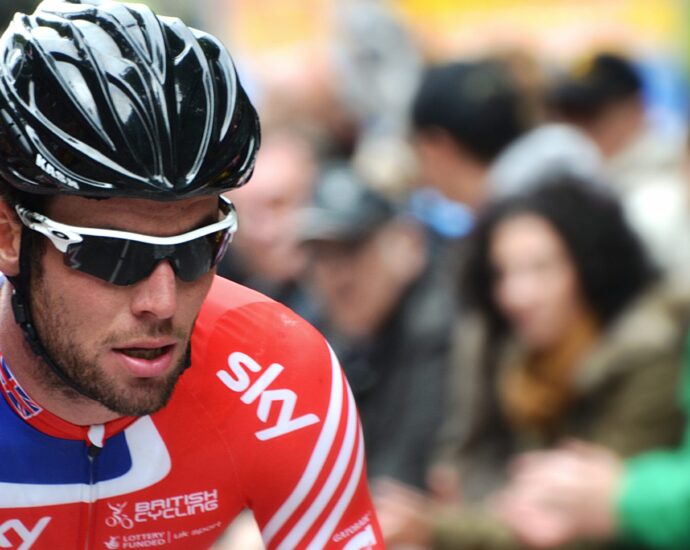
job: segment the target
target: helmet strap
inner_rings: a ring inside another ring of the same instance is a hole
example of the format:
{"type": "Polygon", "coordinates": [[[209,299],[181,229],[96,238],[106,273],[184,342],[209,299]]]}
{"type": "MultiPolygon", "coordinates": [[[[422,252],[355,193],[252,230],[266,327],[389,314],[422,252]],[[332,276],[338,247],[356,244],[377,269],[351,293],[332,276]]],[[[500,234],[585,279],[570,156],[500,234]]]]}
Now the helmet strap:
{"type": "Polygon", "coordinates": [[[12,305],[15,320],[22,330],[26,341],[34,354],[40,358],[62,382],[74,390],[92,400],[98,399],[70,377],[51,357],[42,342],[34,324],[28,294],[30,286],[31,258],[32,241],[34,237],[26,227],[22,227],[19,262],[20,266],[19,275],[6,278],[13,284],[12,305]]]}

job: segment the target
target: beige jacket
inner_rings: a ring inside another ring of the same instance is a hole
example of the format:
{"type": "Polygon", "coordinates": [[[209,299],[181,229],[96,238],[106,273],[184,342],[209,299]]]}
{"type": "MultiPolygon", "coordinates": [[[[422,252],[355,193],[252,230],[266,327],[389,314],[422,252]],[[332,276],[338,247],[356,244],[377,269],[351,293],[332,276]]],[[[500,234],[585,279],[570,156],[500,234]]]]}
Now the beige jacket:
{"type": "Polygon", "coordinates": [[[506,368],[520,351],[516,344],[487,342],[482,323],[477,318],[463,320],[456,326],[454,364],[448,410],[435,455],[435,464],[451,465],[459,471],[463,511],[447,510],[436,523],[434,550],[447,550],[455,548],[497,550],[520,548],[503,527],[482,511],[484,500],[505,483],[507,462],[518,453],[528,450],[553,447],[565,438],[576,438],[604,445],[626,457],[653,448],[674,446],[681,440],[684,419],[677,398],[685,337],[690,317],[690,275],[662,283],[640,297],[609,327],[576,369],[575,385],[578,397],[561,422],[559,432],[548,440],[510,428],[497,411],[496,373],[489,375],[490,370],[506,368]],[[493,351],[492,362],[482,361],[483,352],[488,349],[493,351]]]}

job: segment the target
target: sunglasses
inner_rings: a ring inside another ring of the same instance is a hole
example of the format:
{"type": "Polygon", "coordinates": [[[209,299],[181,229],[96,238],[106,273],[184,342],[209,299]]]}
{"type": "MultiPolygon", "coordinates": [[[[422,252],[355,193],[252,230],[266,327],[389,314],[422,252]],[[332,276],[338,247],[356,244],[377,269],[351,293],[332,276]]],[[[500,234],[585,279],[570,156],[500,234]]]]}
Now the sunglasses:
{"type": "Polygon", "coordinates": [[[192,282],[210,271],[222,258],[237,227],[237,215],[233,205],[226,197],[220,196],[219,206],[222,216],[220,221],[182,234],[166,237],[158,237],[117,230],[71,226],[54,221],[43,215],[18,205],[14,208],[24,226],[47,237],[59,252],[63,253],[64,265],[116,285],[130,285],[147,278],[161,261],[169,261],[178,279],[187,282],[192,282]]]}

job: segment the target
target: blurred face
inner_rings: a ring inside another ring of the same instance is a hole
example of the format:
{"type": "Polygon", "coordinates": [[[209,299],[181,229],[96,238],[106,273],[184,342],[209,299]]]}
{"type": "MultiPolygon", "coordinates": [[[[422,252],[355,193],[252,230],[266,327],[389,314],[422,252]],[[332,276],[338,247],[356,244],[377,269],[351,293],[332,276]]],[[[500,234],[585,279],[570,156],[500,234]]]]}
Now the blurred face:
{"type": "Polygon", "coordinates": [[[420,131],[415,134],[412,141],[417,160],[418,174],[421,183],[434,188],[450,200],[464,204],[473,209],[479,209],[486,200],[486,187],[485,183],[488,166],[465,150],[444,131],[420,131]]]}
{"type": "MultiPolygon", "coordinates": [[[[364,241],[354,242],[315,241],[307,246],[311,260],[311,274],[313,287],[324,307],[329,319],[338,330],[351,337],[364,337],[374,334],[392,311],[412,276],[408,266],[417,264],[420,260],[410,257],[407,253],[391,254],[391,239],[397,239],[395,229],[380,229],[364,241]]],[[[410,251],[412,255],[418,252],[410,251]]]]}
{"type": "Polygon", "coordinates": [[[418,176],[424,184],[434,187],[447,196],[448,191],[446,181],[449,179],[443,177],[443,173],[439,166],[439,161],[442,157],[442,153],[436,142],[426,135],[422,133],[418,133],[413,136],[412,143],[416,156],[418,171],[418,176]]]}
{"type": "Polygon", "coordinates": [[[306,259],[298,243],[295,232],[295,214],[309,199],[315,175],[315,164],[310,152],[303,143],[290,142],[286,136],[266,142],[258,155],[256,168],[250,184],[229,194],[237,206],[239,218],[239,230],[232,244],[233,250],[238,252],[244,268],[250,274],[278,283],[288,281],[295,277],[303,270],[306,259]]]}
{"type": "MultiPolygon", "coordinates": [[[[185,364],[193,324],[213,279],[213,271],[192,282],[184,282],[176,278],[169,262],[160,262],[148,278],[127,286],[117,286],[65,266],[62,254],[47,242],[42,257],[35,260],[31,284],[31,306],[38,331],[50,355],[73,379],[97,397],[98,401],[114,412],[127,415],[144,415],[159,409],[166,403],[185,364]]],[[[217,197],[210,197],[167,203],[135,199],[90,200],[78,197],[57,197],[46,213],[56,221],[78,226],[111,228],[152,235],[164,236],[178,234],[218,220],[217,197]]],[[[76,395],[46,370],[43,379],[49,391],[67,394],[73,399],[87,399],[76,395]]]]}
{"type": "Polygon", "coordinates": [[[490,244],[490,261],[495,273],[493,293],[495,302],[520,340],[531,350],[547,349],[560,343],[567,335],[574,322],[584,313],[585,307],[580,292],[577,272],[563,241],[553,227],[541,217],[528,214],[519,214],[503,221],[494,230],[490,244]]]}

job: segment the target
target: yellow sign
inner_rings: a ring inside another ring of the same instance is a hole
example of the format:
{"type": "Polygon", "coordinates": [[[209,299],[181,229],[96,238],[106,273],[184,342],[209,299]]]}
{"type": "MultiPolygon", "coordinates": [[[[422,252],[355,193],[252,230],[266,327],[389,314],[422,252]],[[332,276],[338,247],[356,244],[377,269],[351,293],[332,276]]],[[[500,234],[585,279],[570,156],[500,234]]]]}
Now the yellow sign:
{"type": "Polygon", "coordinates": [[[682,21],[680,0],[483,0],[479,2],[472,0],[388,0],[391,8],[397,10],[408,23],[432,57],[512,46],[526,47],[543,55],[558,57],[567,57],[582,50],[614,45],[633,50],[668,48],[681,33],[678,23],[682,21]]]}
{"type": "Polygon", "coordinates": [[[241,48],[257,53],[283,48],[290,49],[325,41],[331,32],[329,21],[329,1],[323,0],[236,0],[229,14],[230,18],[232,42],[241,48]]]}
{"type": "MultiPolygon", "coordinates": [[[[583,50],[614,45],[635,51],[667,48],[682,35],[680,27],[683,20],[680,0],[380,0],[386,2],[411,30],[423,50],[431,57],[441,57],[507,47],[523,47],[540,54],[555,57],[568,57],[583,50]]],[[[277,49],[298,49],[326,43],[336,25],[333,19],[340,2],[347,0],[233,0],[229,14],[229,35],[233,44],[248,52],[263,53],[277,49]]]]}

